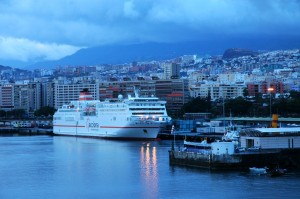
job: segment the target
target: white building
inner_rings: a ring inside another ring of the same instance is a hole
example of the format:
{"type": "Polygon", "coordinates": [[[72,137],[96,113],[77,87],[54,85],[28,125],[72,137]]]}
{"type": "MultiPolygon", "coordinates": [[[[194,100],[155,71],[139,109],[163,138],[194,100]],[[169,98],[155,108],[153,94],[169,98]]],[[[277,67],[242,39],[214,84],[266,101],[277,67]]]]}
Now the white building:
{"type": "Polygon", "coordinates": [[[230,84],[232,85],[225,84],[221,84],[213,82],[208,82],[201,84],[198,86],[191,86],[190,89],[190,96],[195,98],[198,97],[204,98],[208,97],[209,94],[210,96],[212,101],[222,98],[229,99],[236,98],[242,96],[243,96],[243,92],[246,87],[244,84],[230,84]]]}
{"type": "Polygon", "coordinates": [[[58,81],[55,81],[54,86],[54,97],[55,95],[54,102],[54,108],[58,109],[59,108],[63,106],[61,105],[67,104],[74,100],[78,100],[80,92],[81,91],[85,88],[87,88],[92,95],[94,99],[99,99],[99,84],[97,81],[93,83],[78,83],[62,84],[58,81]]]}
{"type": "Polygon", "coordinates": [[[247,78],[248,74],[234,73],[230,73],[228,74],[219,74],[218,78],[218,82],[222,84],[227,84],[242,83],[240,82],[244,83],[246,78],[247,78]]]}
{"type": "Polygon", "coordinates": [[[240,143],[242,148],[247,148],[268,149],[283,149],[300,148],[300,135],[299,137],[300,128],[296,127],[292,128],[263,128],[249,129],[245,129],[240,132],[240,143]]]}

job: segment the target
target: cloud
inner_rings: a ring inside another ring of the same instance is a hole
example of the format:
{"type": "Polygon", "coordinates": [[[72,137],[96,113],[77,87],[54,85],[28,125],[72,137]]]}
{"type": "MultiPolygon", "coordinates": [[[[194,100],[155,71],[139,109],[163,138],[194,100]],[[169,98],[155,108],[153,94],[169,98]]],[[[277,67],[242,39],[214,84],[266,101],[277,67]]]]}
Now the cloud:
{"type": "Polygon", "coordinates": [[[0,53],[0,59],[7,60],[14,59],[25,62],[30,61],[41,60],[39,59],[48,60],[55,60],[74,53],[81,48],[79,47],[52,43],[50,44],[42,43],[22,38],[4,37],[0,37],[0,49],[2,49],[0,53]]]}
{"type": "Polygon", "coordinates": [[[127,1],[125,2],[124,3],[124,15],[131,18],[135,18],[139,16],[139,14],[137,10],[135,10],[135,5],[133,1],[127,1]]]}
{"type": "MultiPolygon", "coordinates": [[[[22,49],[27,49],[29,43],[34,46],[39,43],[48,47],[41,55],[47,58],[59,57],[58,53],[54,54],[57,49],[65,49],[60,53],[70,52],[78,46],[92,46],[117,43],[158,42],[168,42],[203,39],[223,36],[248,35],[291,35],[295,36],[300,35],[300,1],[296,0],[285,1],[281,0],[266,0],[262,1],[246,0],[241,1],[233,0],[174,0],[170,1],[166,0],[91,0],[87,1],[77,0],[53,0],[49,1],[37,0],[2,0],[0,4],[0,26],[2,27],[0,35],[6,42],[13,40],[22,49]]],[[[18,49],[0,53],[13,58],[13,51],[16,53],[15,59],[36,59],[40,53],[30,50],[23,55],[18,49]]]]}

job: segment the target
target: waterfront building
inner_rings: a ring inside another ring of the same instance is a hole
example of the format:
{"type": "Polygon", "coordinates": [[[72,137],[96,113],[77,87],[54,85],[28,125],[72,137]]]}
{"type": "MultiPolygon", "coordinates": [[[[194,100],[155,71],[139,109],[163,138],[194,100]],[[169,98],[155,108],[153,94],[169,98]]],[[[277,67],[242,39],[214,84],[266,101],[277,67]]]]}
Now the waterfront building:
{"type": "Polygon", "coordinates": [[[1,109],[6,110],[10,110],[14,108],[14,88],[13,84],[3,84],[5,85],[0,85],[0,105],[1,109]]]}
{"type": "Polygon", "coordinates": [[[42,85],[42,104],[43,108],[45,106],[54,107],[54,98],[55,94],[54,93],[54,82],[50,81],[46,81],[48,82],[43,82],[42,85]]]}
{"type": "Polygon", "coordinates": [[[22,109],[26,111],[24,112],[28,112],[29,110],[29,101],[28,88],[28,84],[26,84],[19,82],[17,84],[17,81],[14,85],[14,108],[17,109],[22,109]]]}
{"type": "Polygon", "coordinates": [[[240,146],[244,148],[268,149],[287,149],[300,148],[300,138],[299,136],[300,128],[296,128],[295,127],[291,128],[265,128],[247,129],[243,129],[240,133],[240,146]]]}
{"type": "Polygon", "coordinates": [[[70,82],[69,84],[65,84],[64,80],[55,80],[54,83],[54,108],[57,109],[61,107],[62,107],[62,105],[70,103],[71,101],[78,100],[78,97],[80,93],[83,89],[87,88],[92,95],[94,99],[99,99],[99,85],[98,81],[84,82],[78,83],[70,82]]]}
{"type": "Polygon", "coordinates": [[[41,82],[30,82],[28,85],[28,97],[29,101],[28,113],[29,115],[33,115],[35,110],[37,110],[41,108],[42,106],[42,86],[41,82]]]}

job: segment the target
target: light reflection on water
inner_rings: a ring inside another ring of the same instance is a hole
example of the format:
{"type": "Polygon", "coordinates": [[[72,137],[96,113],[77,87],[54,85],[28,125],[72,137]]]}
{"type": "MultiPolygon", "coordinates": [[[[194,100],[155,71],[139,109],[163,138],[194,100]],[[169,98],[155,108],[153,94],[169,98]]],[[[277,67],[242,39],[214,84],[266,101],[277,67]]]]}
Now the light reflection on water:
{"type": "Polygon", "coordinates": [[[147,198],[157,198],[158,192],[158,181],[157,164],[156,147],[154,146],[152,147],[148,142],[146,146],[141,146],[140,154],[141,170],[141,175],[142,181],[145,185],[148,190],[152,191],[147,193],[151,195],[144,196],[147,198]]]}
{"type": "Polygon", "coordinates": [[[171,146],[171,141],[155,141],[151,142],[133,141],[117,141],[96,139],[65,137],[31,136],[26,137],[0,137],[0,199],[13,198],[127,198],[206,198],[297,198],[300,194],[300,173],[291,173],[279,178],[269,178],[265,176],[252,176],[246,173],[232,172],[211,172],[204,170],[169,165],[168,152],[171,146]]]}

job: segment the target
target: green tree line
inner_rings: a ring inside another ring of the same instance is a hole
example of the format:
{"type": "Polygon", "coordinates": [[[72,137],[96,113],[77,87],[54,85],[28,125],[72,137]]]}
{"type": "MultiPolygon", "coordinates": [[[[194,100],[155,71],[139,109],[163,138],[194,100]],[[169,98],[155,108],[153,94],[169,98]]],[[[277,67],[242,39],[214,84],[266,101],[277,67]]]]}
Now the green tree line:
{"type": "MultiPolygon", "coordinates": [[[[3,110],[0,110],[0,117],[5,118],[24,118],[28,117],[24,109],[14,109],[12,110],[7,111],[3,110]]],[[[46,106],[45,107],[41,107],[41,108],[35,111],[34,112],[34,116],[38,117],[45,116],[43,117],[53,116],[56,110],[52,107],[46,106]]]]}
{"type": "Polygon", "coordinates": [[[271,110],[272,114],[277,114],[282,117],[300,117],[300,92],[292,91],[289,96],[275,98],[275,94],[271,95],[271,101],[270,99],[270,95],[265,95],[264,98],[261,94],[251,98],[244,97],[240,97],[233,99],[228,99],[212,101],[208,98],[199,98],[201,97],[194,98],[183,106],[178,114],[181,117],[183,117],[184,113],[188,113],[207,112],[212,114],[212,117],[219,117],[224,115],[228,117],[228,116],[239,117],[245,116],[246,117],[263,117],[270,116],[270,101],[271,103],[271,110]]]}

